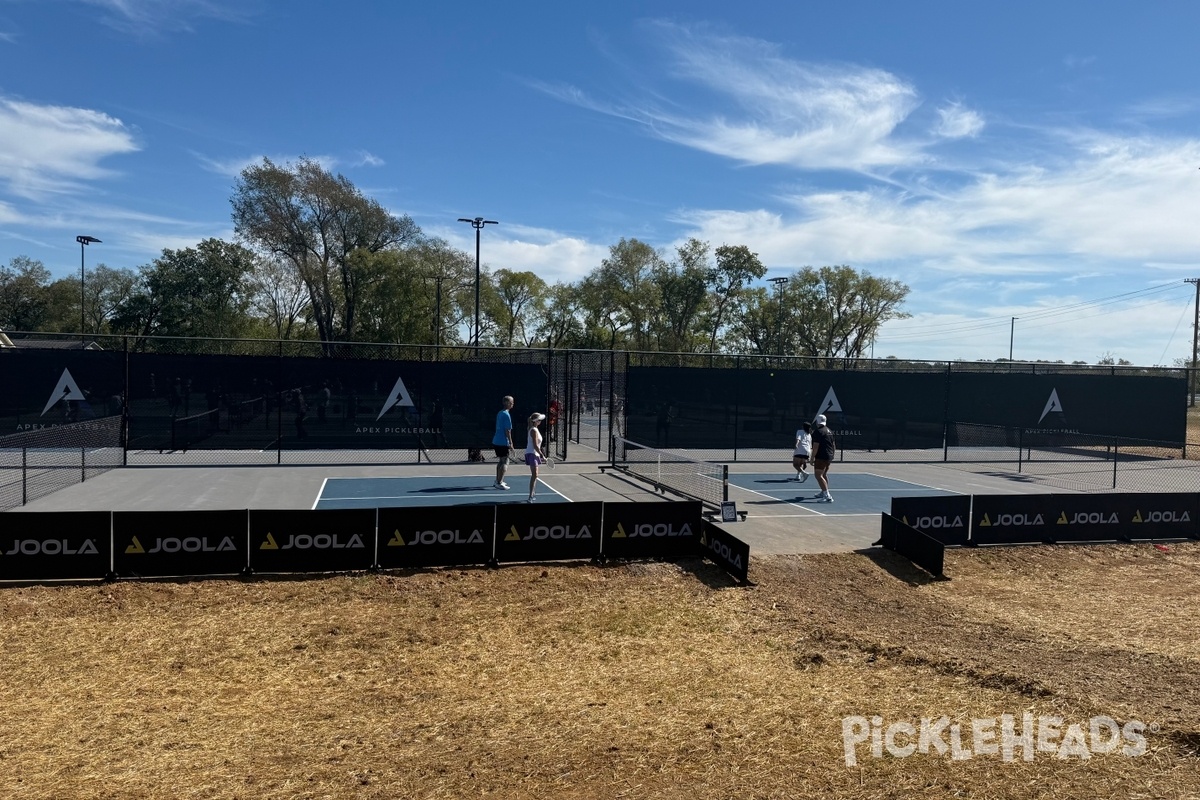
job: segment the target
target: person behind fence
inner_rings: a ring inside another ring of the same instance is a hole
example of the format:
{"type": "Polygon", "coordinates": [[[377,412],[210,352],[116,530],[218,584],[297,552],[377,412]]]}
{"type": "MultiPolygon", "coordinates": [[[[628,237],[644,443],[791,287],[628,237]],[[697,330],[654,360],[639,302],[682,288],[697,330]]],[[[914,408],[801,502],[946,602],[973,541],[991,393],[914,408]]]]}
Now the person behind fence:
{"type": "Polygon", "coordinates": [[[796,480],[802,482],[807,480],[808,474],[805,470],[808,464],[812,447],[812,427],[810,423],[804,422],[796,434],[792,464],[797,473],[796,480]]]}
{"type": "Polygon", "coordinates": [[[295,388],[294,393],[295,425],[298,439],[306,439],[308,435],[305,425],[307,417],[307,402],[303,392],[302,388],[295,388]]]}
{"type": "Polygon", "coordinates": [[[514,407],[514,397],[505,395],[502,399],[502,408],[497,414],[496,418],[495,431],[492,442],[495,453],[498,459],[496,470],[496,479],[493,486],[498,489],[507,490],[511,487],[504,482],[509,455],[513,449],[511,417],[509,411],[514,407]]]}
{"type": "Polygon", "coordinates": [[[319,394],[317,410],[318,420],[318,424],[325,424],[327,417],[327,413],[331,398],[331,390],[327,381],[323,381],[321,390],[319,394]]]}
{"type": "Polygon", "coordinates": [[[836,452],[836,443],[832,432],[826,425],[827,420],[825,415],[819,413],[814,420],[815,427],[812,433],[814,451],[813,458],[813,473],[821,490],[814,498],[819,502],[833,503],[833,499],[829,491],[828,478],[828,472],[836,452]]]}
{"type": "Polygon", "coordinates": [[[531,473],[528,498],[527,502],[533,503],[535,499],[535,494],[539,471],[539,465],[545,462],[545,457],[541,448],[543,437],[537,426],[546,418],[543,414],[535,412],[528,417],[527,428],[527,443],[524,456],[525,463],[529,466],[531,473]]]}
{"type": "Polygon", "coordinates": [[[430,428],[432,429],[433,439],[435,446],[447,447],[448,443],[444,431],[444,411],[442,402],[439,398],[435,398],[429,420],[430,428]]]}

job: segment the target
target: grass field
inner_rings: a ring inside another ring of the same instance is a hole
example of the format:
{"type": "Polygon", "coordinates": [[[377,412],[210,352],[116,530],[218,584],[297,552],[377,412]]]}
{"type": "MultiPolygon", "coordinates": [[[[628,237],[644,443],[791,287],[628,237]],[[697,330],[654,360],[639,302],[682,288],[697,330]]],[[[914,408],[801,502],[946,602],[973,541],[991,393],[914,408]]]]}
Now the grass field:
{"type": "Polygon", "coordinates": [[[738,587],[705,564],[551,565],[284,580],[123,583],[99,586],[9,588],[0,593],[4,646],[0,651],[0,796],[7,798],[354,798],[436,797],[899,798],[1180,798],[1200,796],[1200,648],[1194,638],[1200,544],[963,549],[947,553],[948,581],[933,581],[891,553],[758,558],[750,566],[754,586],[738,587]],[[1065,727],[1101,715],[1148,724],[1145,755],[1037,753],[1031,762],[987,754],[960,761],[936,752],[873,758],[869,741],[856,746],[857,765],[846,766],[843,718],[881,716],[884,725],[945,717],[970,731],[971,720],[1025,714],[1062,716],[1065,727]]]}

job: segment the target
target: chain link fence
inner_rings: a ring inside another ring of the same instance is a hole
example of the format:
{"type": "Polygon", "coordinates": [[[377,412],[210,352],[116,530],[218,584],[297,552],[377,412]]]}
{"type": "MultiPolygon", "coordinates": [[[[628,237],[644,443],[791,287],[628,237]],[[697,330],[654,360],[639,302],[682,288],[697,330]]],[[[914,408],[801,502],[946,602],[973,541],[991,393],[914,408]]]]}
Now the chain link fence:
{"type": "Polygon", "coordinates": [[[0,437],[0,511],[22,505],[59,490],[85,481],[124,464],[123,421],[122,416],[111,416],[80,422],[72,422],[25,431],[0,437]]]}

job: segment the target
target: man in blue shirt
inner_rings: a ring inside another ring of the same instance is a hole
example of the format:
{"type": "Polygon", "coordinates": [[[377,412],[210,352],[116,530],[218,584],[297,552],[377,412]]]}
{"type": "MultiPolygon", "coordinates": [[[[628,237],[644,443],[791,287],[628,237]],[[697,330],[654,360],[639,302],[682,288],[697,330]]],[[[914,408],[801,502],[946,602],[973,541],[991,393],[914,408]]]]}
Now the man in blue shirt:
{"type": "Polygon", "coordinates": [[[498,461],[496,469],[496,480],[493,486],[499,489],[506,490],[510,488],[504,481],[507,468],[509,453],[513,449],[512,432],[512,423],[509,411],[514,405],[514,397],[505,395],[502,399],[502,409],[497,413],[496,420],[495,432],[492,442],[498,461]]]}

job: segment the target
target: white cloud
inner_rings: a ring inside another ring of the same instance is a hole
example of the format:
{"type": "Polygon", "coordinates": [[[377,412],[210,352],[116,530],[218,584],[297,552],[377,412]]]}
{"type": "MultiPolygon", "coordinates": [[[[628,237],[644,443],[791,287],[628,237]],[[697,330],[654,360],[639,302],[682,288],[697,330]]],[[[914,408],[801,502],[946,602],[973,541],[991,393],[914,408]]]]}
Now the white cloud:
{"type": "Polygon", "coordinates": [[[960,103],[951,103],[937,110],[939,120],[933,131],[936,135],[946,138],[954,138],[975,137],[982,131],[985,125],[983,118],[980,114],[972,110],[964,108],[960,103]]]}
{"type": "Polygon", "coordinates": [[[79,192],[84,182],[110,176],[111,172],[99,163],[110,156],[135,152],[140,149],[132,130],[120,120],[98,111],[63,106],[41,105],[8,98],[0,98],[0,182],[12,193],[29,199],[55,193],[79,192]]]}
{"type": "MultiPolygon", "coordinates": [[[[504,223],[495,227],[488,226],[481,245],[481,262],[490,268],[534,272],[550,285],[559,282],[577,282],[598,266],[609,253],[608,247],[554,231],[525,225],[504,223]]],[[[474,255],[475,239],[467,226],[451,227],[434,226],[425,230],[427,234],[441,237],[454,246],[474,255]]]]}

